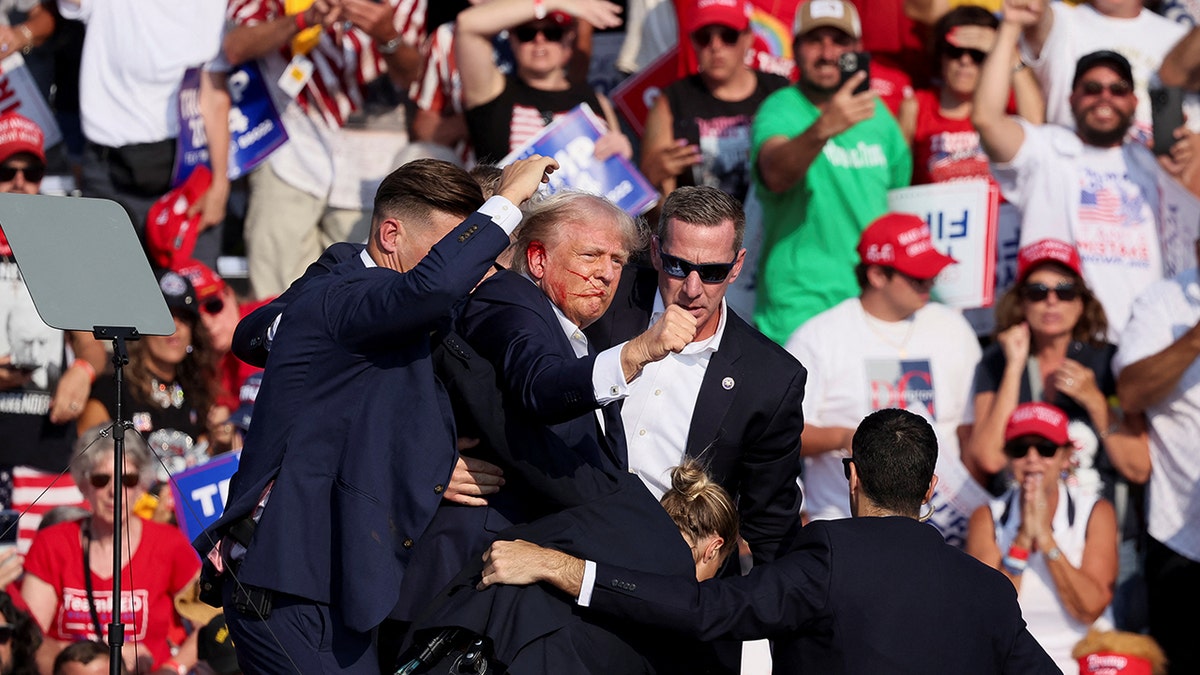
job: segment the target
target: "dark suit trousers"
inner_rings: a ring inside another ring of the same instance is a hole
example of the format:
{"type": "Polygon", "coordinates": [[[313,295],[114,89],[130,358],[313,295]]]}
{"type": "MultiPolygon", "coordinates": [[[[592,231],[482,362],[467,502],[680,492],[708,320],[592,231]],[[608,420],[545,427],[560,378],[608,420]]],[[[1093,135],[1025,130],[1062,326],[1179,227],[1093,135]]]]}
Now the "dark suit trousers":
{"type": "Polygon", "coordinates": [[[345,626],[338,611],[331,606],[284,594],[274,594],[270,615],[266,620],[238,611],[232,600],[234,583],[226,583],[224,590],[224,608],[226,620],[236,649],[239,666],[246,675],[289,673],[348,673],[358,675],[378,675],[380,670],[371,634],[351,630],[345,626]]]}

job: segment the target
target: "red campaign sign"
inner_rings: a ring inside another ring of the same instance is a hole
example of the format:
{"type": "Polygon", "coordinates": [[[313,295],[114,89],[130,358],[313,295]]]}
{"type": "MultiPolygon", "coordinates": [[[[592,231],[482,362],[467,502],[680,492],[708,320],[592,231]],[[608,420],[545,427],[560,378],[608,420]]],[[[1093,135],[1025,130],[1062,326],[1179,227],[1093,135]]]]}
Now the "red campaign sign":
{"type": "Polygon", "coordinates": [[[650,109],[662,89],[677,79],[677,64],[679,56],[679,47],[672,48],[632,76],[621,82],[609,95],[611,100],[620,113],[640,137],[644,134],[645,124],[650,109]]]}

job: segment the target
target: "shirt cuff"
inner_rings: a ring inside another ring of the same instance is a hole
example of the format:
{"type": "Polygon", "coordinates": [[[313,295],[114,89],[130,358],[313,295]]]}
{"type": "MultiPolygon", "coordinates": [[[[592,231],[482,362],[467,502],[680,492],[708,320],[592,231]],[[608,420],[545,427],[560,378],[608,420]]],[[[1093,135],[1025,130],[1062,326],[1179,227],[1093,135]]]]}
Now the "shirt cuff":
{"type": "Polygon", "coordinates": [[[523,217],[519,208],[506,198],[496,194],[490,198],[479,208],[478,212],[489,217],[510,236],[520,223],[523,217]]]}
{"type": "Polygon", "coordinates": [[[278,314],[268,328],[266,333],[265,346],[266,351],[270,351],[272,347],[274,339],[277,333],[282,317],[282,313],[278,314]]]}
{"type": "Polygon", "coordinates": [[[596,563],[590,560],[585,560],[585,569],[577,604],[582,607],[589,607],[595,584],[597,569],[596,563]]]}
{"type": "Polygon", "coordinates": [[[621,350],[626,343],[621,343],[602,352],[596,356],[593,367],[593,380],[594,392],[597,403],[602,405],[625,398],[628,394],[628,388],[621,363],[621,350]]]}

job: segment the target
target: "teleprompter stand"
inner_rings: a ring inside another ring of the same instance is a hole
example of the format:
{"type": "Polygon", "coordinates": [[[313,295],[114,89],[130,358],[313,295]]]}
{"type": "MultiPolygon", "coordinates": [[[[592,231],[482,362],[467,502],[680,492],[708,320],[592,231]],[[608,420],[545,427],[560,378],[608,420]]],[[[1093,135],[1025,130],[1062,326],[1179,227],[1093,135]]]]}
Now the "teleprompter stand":
{"type": "Polygon", "coordinates": [[[0,196],[0,222],[37,311],[46,324],[60,330],[91,332],[98,340],[111,340],[116,384],[116,411],[112,430],[114,442],[114,480],[113,615],[108,630],[111,675],[121,674],[124,627],[122,620],[121,571],[122,567],[124,442],[127,426],[122,408],[123,368],[128,362],[127,342],[143,335],[171,335],[176,328],[126,210],[109,200],[4,194],[0,196]]]}

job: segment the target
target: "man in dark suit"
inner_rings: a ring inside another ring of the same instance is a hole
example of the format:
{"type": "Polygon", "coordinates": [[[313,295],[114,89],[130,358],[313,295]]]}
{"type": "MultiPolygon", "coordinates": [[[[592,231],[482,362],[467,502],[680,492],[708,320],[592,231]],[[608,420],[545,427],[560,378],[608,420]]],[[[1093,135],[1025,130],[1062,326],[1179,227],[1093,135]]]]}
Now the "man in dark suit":
{"type": "Polygon", "coordinates": [[[517,204],[530,196],[556,162],[539,156],[510,166],[493,198],[485,204],[477,183],[448,163],[422,160],[404,165],[386,178],[377,193],[370,239],[359,260],[351,259],[308,281],[289,302],[280,322],[239,469],[231,482],[224,516],[195,542],[205,553],[220,539],[222,560],[237,575],[224,589],[225,613],[245,672],[275,672],[285,663],[323,672],[378,672],[370,631],[393,611],[413,545],[432,518],[456,461],[454,425],[445,392],[435,378],[430,361],[430,331],[447,318],[454,304],[470,291],[509,242],[508,235],[521,220],[517,204]]]}
{"type": "Polygon", "coordinates": [[[698,458],[738,503],[742,532],[757,562],[772,561],[789,531],[798,526],[801,495],[797,480],[801,464],[799,449],[803,420],[801,406],[807,373],[801,363],[729,310],[724,299],[726,288],[739,276],[746,253],[741,244],[746,222],[741,203],[712,187],[685,187],[672,192],[665,201],[650,251],[653,268],[629,266],[624,272],[618,295],[607,312],[584,332],[601,350],[645,331],[665,309],[682,308],[696,318],[698,329],[689,346],[648,367],[631,386],[622,410],[631,468],[659,498],[669,486],[670,469],[685,456],[698,458]]]}
{"type": "Polygon", "coordinates": [[[789,675],[795,673],[1056,673],[1060,672],[1026,629],[1012,584],[999,573],[945,543],[936,530],[917,521],[921,506],[930,500],[936,480],[937,439],[929,423],[911,412],[891,408],[866,416],[853,438],[854,456],[845,460],[853,519],[809,523],[776,562],[756,566],[748,576],[697,582],[676,576],[655,575],[584,560],[523,541],[497,541],[488,551],[481,586],[546,582],[575,597],[590,596],[589,607],[617,618],[680,630],[704,640],[726,637],[738,639],[775,638],[774,672],[789,675]]]}

